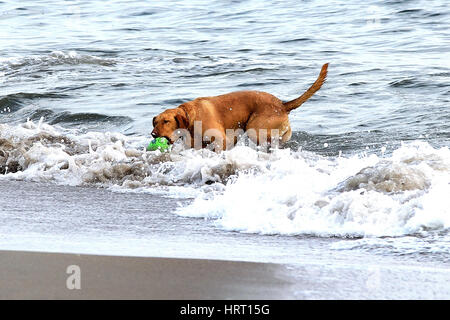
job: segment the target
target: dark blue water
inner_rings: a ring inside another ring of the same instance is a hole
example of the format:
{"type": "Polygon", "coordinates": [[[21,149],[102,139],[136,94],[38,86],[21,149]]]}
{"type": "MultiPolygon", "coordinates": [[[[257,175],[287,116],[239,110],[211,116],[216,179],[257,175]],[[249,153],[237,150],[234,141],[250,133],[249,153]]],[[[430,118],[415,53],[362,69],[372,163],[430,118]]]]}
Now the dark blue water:
{"type": "Polygon", "coordinates": [[[256,89],[269,92],[284,100],[296,98],[314,81],[323,63],[330,62],[328,82],[309,102],[291,114],[295,145],[321,153],[324,141],[330,145],[329,150],[357,151],[387,141],[424,140],[436,146],[449,145],[450,135],[450,8],[446,1],[374,1],[370,5],[356,1],[193,1],[144,2],[140,1],[115,2],[93,1],[0,1],[0,123],[22,123],[28,118],[38,120],[43,116],[47,123],[90,130],[117,131],[128,135],[147,134],[151,131],[151,118],[163,110],[199,96],[216,95],[238,90],[256,89]]]}

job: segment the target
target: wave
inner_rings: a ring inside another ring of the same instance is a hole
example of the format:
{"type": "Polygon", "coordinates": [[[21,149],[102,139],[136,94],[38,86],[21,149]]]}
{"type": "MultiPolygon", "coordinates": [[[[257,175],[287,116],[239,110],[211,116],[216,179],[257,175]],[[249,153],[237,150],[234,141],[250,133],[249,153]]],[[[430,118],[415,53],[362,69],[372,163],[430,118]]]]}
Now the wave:
{"type": "Polygon", "coordinates": [[[266,164],[270,167],[263,174],[241,173],[220,192],[199,195],[190,206],[178,209],[178,215],[214,219],[217,226],[226,230],[251,233],[293,235],[308,235],[328,237],[372,237],[399,236],[430,232],[438,230],[447,232],[450,226],[450,151],[447,147],[436,149],[424,142],[415,142],[403,145],[393,152],[391,157],[381,158],[376,155],[328,158],[285,150],[283,156],[266,164]]]}
{"type": "Polygon", "coordinates": [[[45,123],[41,120],[37,124],[30,119],[26,123],[15,126],[0,123],[0,166],[5,174],[2,178],[36,181],[53,181],[64,184],[75,185],[99,185],[107,187],[116,186],[131,189],[159,186],[192,186],[203,187],[215,182],[224,182],[232,175],[238,171],[253,165],[233,159],[239,154],[232,153],[219,156],[210,150],[182,150],[175,144],[171,153],[148,152],[144,149],[150,138],[139,136],[128,137],[122,134],[114,132],[93,132],[81,133],[76,130],[65,129],[45,123]]]}
{"type": "Polygon", "coordinates": [[[430,81],[433,79],[431,79],[427,81],[422,81],[414,77],[408,77],[410,78],[406,78],[392,81],[388,85],[395,88],[430,88],[428,87],[437,88],[444,88],[449,87],[449,83],[439,83],[435,81],[430,81]]]}
{"type": "Polygon", "coordinates": [[[64,94],[44,93],[32,93],[20,92],[18,93],[10,94],[0,97],[0,109],[4,109],[4,108],[8,109],[8,112],[14,112],[18,110],[26,103],[35,100],[40,99],[51,98],[55,99],[56,98],[65,98],[69,96],[64,94]]]}
{"type": "Polygon", "coordinates": [[[132,120],[130,117],[122,116],[110,116],[102,114],[94,113],[71,113],[66,111],[61,113],[55,113],[50,122],[50,124],[57,124],[62,123],[77,126],[90,123],[97,124],[100,122],[112,122],[116,124],[122,124],[132,122],[132,120]]]}
{"type": "Polygon", "coordinates": [[[0,115],[4,116],[5,121],[16,123],[25,119],[38,120],[44,117],[49,124],[63,124],[68,127],[93,127],[98,128],[112,125],[122,125],[130,123],[134,120],[127,116],[117,116],[86,112],[74,113],[68,111],[54,110],[38,107],[34,102],[43,99],[61,99],[71,97],[65,94],[45,93],[26,93],[20,92],[3,96],[0,100],[0,115]]]}
{"type": "Polygon", "coordinates": [[[81,54],[74,51],[62,52],[64,51],[54,51],[48,54],[27,56],[22,57],[0,58],[0,70],[15,70],[35,66],[45,66],[68,65],[77,65],[86,64],[106,66],[111,66],[116,64],[116,60],[109,58],[104,58],[96,56],[81,54]]]}
{"type": "Polygon", "coordinates": [[[228,230],[253,233],[292,235],[310,235],[328,237],[372,237],[399,236],[438,231],[447,232],[450,227],[450,151],[448,147],[434,148],[426,142],[416,141],[402,144],[389,155],[363,154],[330,157],[322,156],[312,152],[285,148],[266,153],[241,145],[220,154],[207,150],[184,150],[176,143],[170,153],[146,152],[144,148],[149,138],[142,136],[125,136],[116,132],[81,132],[39,122],[28,121],[16,126],[0,123],[0,179],[56,182],[60,184],[103,186],[121,192],[145,192],[162,194],[177,198],[194,198],[188,206],[178,208],[176,213],[185,216],[212,219],[218,227],[228,230]]]}

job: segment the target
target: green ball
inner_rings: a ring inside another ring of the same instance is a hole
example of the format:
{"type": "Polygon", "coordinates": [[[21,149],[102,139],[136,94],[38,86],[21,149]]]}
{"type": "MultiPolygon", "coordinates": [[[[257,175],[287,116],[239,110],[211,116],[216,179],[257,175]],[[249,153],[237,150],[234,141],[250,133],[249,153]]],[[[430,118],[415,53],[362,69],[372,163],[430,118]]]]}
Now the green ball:
{"type": "Polygon", "coordinates": [[[147,151],[151,151],[160,150],[161,152],[165,151],[169,149],[169,144],[167,139],[163,137],[159,137],[151,141],[147,147],[147,151]]]}

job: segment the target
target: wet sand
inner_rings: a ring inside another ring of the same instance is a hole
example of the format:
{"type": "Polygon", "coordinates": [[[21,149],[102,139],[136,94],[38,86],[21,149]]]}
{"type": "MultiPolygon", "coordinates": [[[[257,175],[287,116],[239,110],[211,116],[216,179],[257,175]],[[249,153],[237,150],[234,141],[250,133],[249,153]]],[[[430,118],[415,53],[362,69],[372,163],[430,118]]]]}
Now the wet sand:
{"type": "Polygon", "coordinates": [[[296,265],[197,259],[127,257],[15,251],[0,251],[0,299],[192,299],[450,299],[450,291],[448,286],[449,272],[444,269],[427,269],[402,266],[369,269],[357,266],[307,265],[296,265]]]}
{"type": "Polygon", "coordinates": [[[10,251],[0,251],[0,299],[279,299],[288,298],[290,282],[286,275],[284,266],[274,264],[192,259],[126,257],[10,251]],[[79,266],[78,270],[73,267],[68,270],[68,266],[79,266]]]}

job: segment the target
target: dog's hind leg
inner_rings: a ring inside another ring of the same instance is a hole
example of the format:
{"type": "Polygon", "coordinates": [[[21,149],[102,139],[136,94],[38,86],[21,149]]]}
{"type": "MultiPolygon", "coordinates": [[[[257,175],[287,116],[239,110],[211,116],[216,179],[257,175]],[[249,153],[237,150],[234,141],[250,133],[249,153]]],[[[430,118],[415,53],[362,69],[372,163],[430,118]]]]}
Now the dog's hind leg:
{"type": "Polygon", "coordinates": [[[274,147],[278,146],[281,143],[287,142],[291,138],[292,132],[289,121],[288,116],[282,117],[269,117],[263,115],[254,118],[247,124],[246,128],[248,137],[255,143],[260,146],[265,147],[269,146],[274,147]]]}

